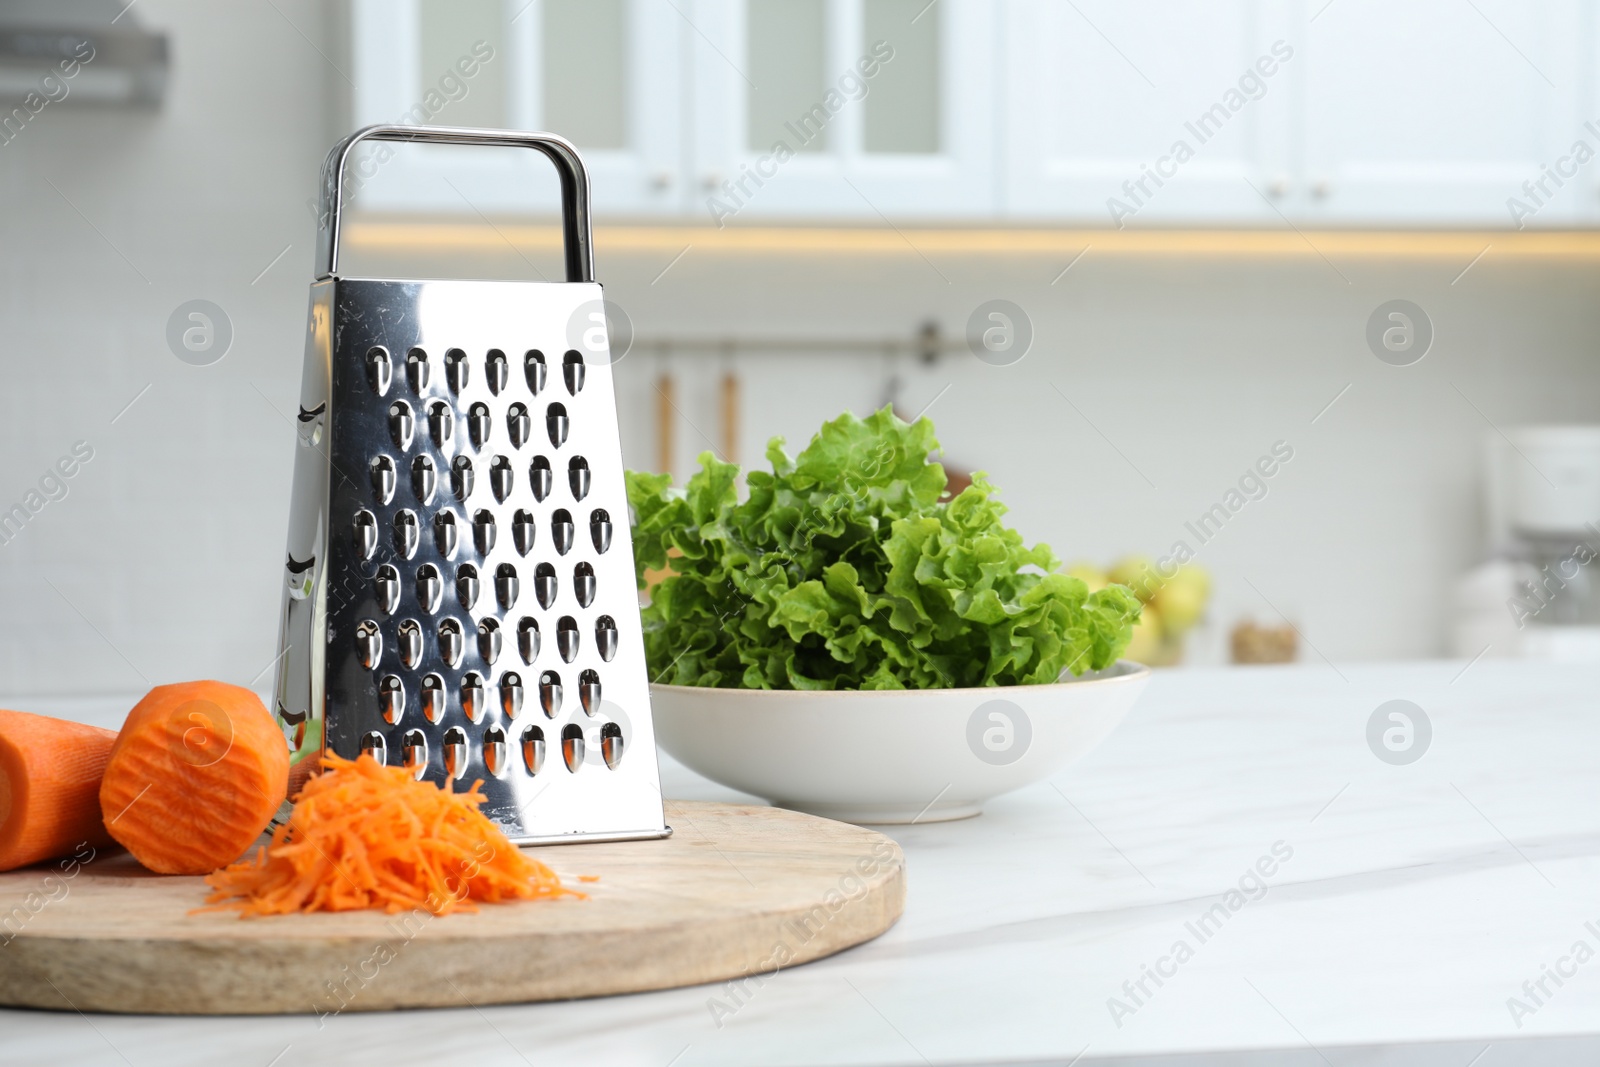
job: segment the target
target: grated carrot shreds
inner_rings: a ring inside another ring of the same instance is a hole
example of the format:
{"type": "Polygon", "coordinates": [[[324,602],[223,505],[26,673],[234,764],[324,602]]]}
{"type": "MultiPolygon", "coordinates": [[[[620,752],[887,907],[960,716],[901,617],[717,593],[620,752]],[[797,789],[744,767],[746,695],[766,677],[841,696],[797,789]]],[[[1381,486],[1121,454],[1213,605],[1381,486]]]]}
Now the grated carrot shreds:
{"type": "Polygon", "coordinates": [[[289,819],[254,856],[208,875],[210,910],[238,909],[243,916],[372,909],[392,913],[422,909],[437,915],[478,910],[476,903],[585,896],[565,887],[552,869],[520,852],[478,808],[484,800],[477,783],[460,795],[414,779],[406,769],[381,765],[368,754],[352,761],[327,753],[322,773],[309,781],[299,795],[289,819]]]}

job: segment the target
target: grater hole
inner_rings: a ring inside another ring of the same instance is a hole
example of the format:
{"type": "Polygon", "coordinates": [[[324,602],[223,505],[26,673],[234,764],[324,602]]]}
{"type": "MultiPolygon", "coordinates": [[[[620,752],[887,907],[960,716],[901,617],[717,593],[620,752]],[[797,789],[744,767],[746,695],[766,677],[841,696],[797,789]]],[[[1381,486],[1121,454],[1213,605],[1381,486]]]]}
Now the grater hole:
{"type": "Polygon", "coordinates": [[[518,647],[520,656],[525,664],[532,665],[537,658],[540,650],[541,640],[540,629],[537,620],[530,616],[523,616],[518,625],[518,647]]]}
{"type": "Polygon", "coordinates": [[[394,515],[394,542],[396,550],[403,558],[409,559],[414,556],[418,546],[418,523],[416,513],[408,509],[402,509],[394,515]]]}
{"type": "Polygon", "coordinates": [[[506,413],[508,435],[514,448],[520,448],[527,442],[531,433],[531,420],[528,409],[525,405],[519,402],[511,405],[506,413]]]}
{"type": "Polygon", "coordinates": [[[498,726],[490,726],[485,731],[483,737],[483,757],[485,768],[489,774],[497,778],[503,778],[508,769],[508,746],[504,730],[498,726]]]}
{"type": "Polygon", "coordinates": [[[476,723],[481,721],[486,710],[483,678],[475,672],[468,672],[462,679],[460,691],[460,702],[464,713],[471,722],[476,723]]]}
{"type": "Polygon", "coordinates": [[[422,633],[420,625],[414,620],[409,619],[400,623],[397,629],[397,639],[401,661],[406,668],[413,669],[420,663],[422,648],[422,633]]]}
{"type": "Polygon", "coordinates": [[[416,576],[416,588],[419,605],[427,614],[436,613],[442,598],[442,577],[437,567],[430,563],[419,567],[416,576]]]}
{"type": "Polygon", "coordinates": [[[574,526],[570,512],[565,509],[556,509],[552,515],[552,539],[559,554],[564,555],[571,549],[574,538],[574,526]]]}
{"type": "Polygon", "coordinates": [[[574,594],[581,607],[588,608],[592,603],[596,594],[596,576],[593,566],[586,562],[579,562],[574,569],[574,594]]]}
{"type": "Polygon", "coordinates": [[[420,395],[426,390],[429,380],[429,367],[428,356],[425,350],[419,347],[413,347],[408,352],[406,361],[407,365],[407,376],[412,392],[420,395]]]}
{"type": "Polygon", "coordinates": [[[392,500],[396,485],[396,468],[393,460],[385,455],[377,455],[369,463],[369,475],[373,492],[378,503],[386,505],[392,500]]]}
{"type": "Polygon", "coordinates": [[[384,721],[392,726],[396,724],[403,718],[405,702],[405,691],[401,679],[394,675],[387,675],[379,683],[380,708],[384,721]]]}
{"type": "Polygon", "coordinates": [[[508,672],[502,678],[499,684],[500,698],[502,711],[507,718],[515,718],[521,711],[523,696],[523,687],[520,675],[514,672],[508,672]]]}
{"type": "Polygon", "coordinates": [[[537,502],[543,502],[550,493],[553,483],[553,471],[549,460],[542,455],[535,457],[530,466],[530,476],[533,493],[537,502]]]}
{"type": "Polygon", "coordinates": [[[596,509],[591,512],[590,519],[591,538],[597,553],[603,554],[610,548],[613,532],[613,528],[609,514],[605,509],[596,509]]]}
{"type": "Polygon", "coordinates": [[[377,540],[377,519],[371,512],[364,509],[355,514],[353,524],[353,533],[356,550],[362,560],[370,559],[375,551],[377,540]]]}
{"type": "Polygon", "coordinates": [[[558,622],[557,629],[557,639],[558,651],[563,661],[569,663],[573,662],[578,654],[580,646],[580,637],[576,620],[571,616],[562,616],[558,622]]]}
{"type": "Polygon", "coordinates": [[[512,466],[508,458],[502,455],[496,455],[491,461],[489,475],[492,492],[498,502],[504,503],[511,493],[514,486],[514,475],[512,466]]]}
{"type": "Polygon", "coordinates": [[[412,463],[412,489],[419,503],[426,505],[432,501],[437,485],[437,471],[431,457],[424,455],[416,457],[412,463]]]}
{"type": "Polygon", "coordinates": [[[570,426],[567,410],[562,403],[553,403],[548,406],[546,414],[547,432],[553,447],[560,448],[567,439],[570,426]]]}
{"type": "Polygon", "coordinates": [[[375,669],[382,655],[382,634],[375,620],[365,619],[358,622],[355,631],[358,659],[363,668],[369,670],[375,669]]]}
{"type": "Polygon", "coordinates": [[[536,539],[536,521],[531,511],[524,509],[518,509],[513,515],[513,539],[514,545],[519,555],[525,556],[531,551],[536,539]]]}
{"type": "Polygon", "coordinates": [[[388,408],[388,421],[391,437],[397,448],[403,452],[410,448],[415,430],[415,417],[412,409],[408,403],[402,400],[396,400],[388,408]]]}
{"type": "Polygon", "coordinates": [[[460,727],[453,727],[444,732],[442,743],[445,768],[448,776],[455,781],[462,778],[467,771],[470,760],[465,732],[460,727]]]}
{"type": "Polygon", "coordinates": [[[485,365],[485,376],[488,387],[493,395],[498,395],[504,390],[508,380],[508,362],[503,351],[498,349],[490,349],[487,354],[485,365]]]}
{"type": "Polygon", "coordinates": [[[601,728],[601,739],[602,755],[608,768],[614,770],[620,762],[623,754],[624,742],[621,726],[614,722],[608,722],[601,728]]]}
{"type": "Polygon", "coordinates": [[[566,386],[570,395],[576,396],[583,387],[585,379],[585,364],[582,356],[577,350],[568,350],[563,359],[563,372],[566,386]]]}
{"type": "Polygon", "coordinates": [[[461,661],[464,650],[462,625],[457,619],[447,618],[439,623],[437,632],[440,654],[448,666],[455,668],[461,661]]]}
{"type": "Polygon", "coordinates": [[[375,591],[380,606],[385,615],[393,615],[398,605],[401,592],[401,584],[398,569],[391,565],[385,564],[378,569],[374,579],[375,591]]]}
{"type": "Polygon", "coordinates": [[[477,402],[470,407],[468,413],[469,434],[475,449],[481,450],[490,437],[491,427],[491,416],[487,405],[481,402],[477,402]]]}
{"type": "Polygon", "coordinates": [[[589,491],[591,482],[591,472],[586,459],[581,456],[575,456],[569,462],[569,483],[574,499],[580,501],[586,497],[589,491]]]}
{"type": "Polygon", "coordinates": [[[579,675],[579,689],[580,701],[586,714],[593,716],[599,711],[601,704],[601,684],[598,672],[592,669],[585,669],[579,675]]]}
{"type": "Polygon", "coordinates": [[[515,606],[520,590],[520,584],[516,568],[511,563],[502,563],[496,568],[495,577],[496,598],[502,609],[509,611],[515,606]]]}
{"type": "Polygon", "coordinates": [[[452,393],[459,394],[466,386],[468,382],[470,369],[465,352],[458,348],[452,348],[446,351],[444,358],[447,382],[452,393]]]}
{"type": "Polygon", "coordinates": [[[443,401],[435,401],[428,407],[429,433],[436,447],[442,450],[447,448],[453,436],[454,414],[449,404],[443,401]]]}
{"type": "Polygon", "coordinates": [[[491,667],[496,662],[500,653],[502,642],[500,623],[494,618],[485,618],[478,623],[478,644],[480,655],[486,665],[491,667]]]}
{"type": "Polygon", "coordinates": [[[366,355],[366,367],[369,386],[376,395],[381,396],[387,392],[392,378],[392,363],[388,350],[381,345],[370,347],[366,355]]]}
{"type": "Polygon", "coordinates": [[[547,374],[547,365],[543,353],[536,349],[526,351],[525,358],[525,377],[530,393],[536,396],[540,394],[545,386],[547,374]]]}
{"type": "Polygon", "coordinates": [[[427,769],[428,759],[428,748],[426,736],[421,730],[410,730],[404,736],[402,749],[404,766],[420,781],[427,769]]]}
{"type": "Polygon", "coordinates": [[[458,567],[456,575],[456,587],[458,600],[463,608],[469,611],[473,608],[478,598],[480,582],[478,570],[473,564],[466,563],[458,567]]]}
{"type": "Polygon", "coordinates": [[[576,773],[582,765],[584,759],[585,745],[582,727],[570,722],[562,730],[562,756],[569,772],[576,773]]]}
{"type": "Polygon", "coordinates": [[[619,637],[615,621],[610,615],[601,615],[596,622],[595,631],[596,645],[603,662],[611,662],[617,650],[619,637]]]}
{"type": "Polygon", "coordinates": [[[473,523],[475,547],[480,555],[486,556],[492,551],[497,539],[497,524],[493,513],[486,509],[480,509],[474,513],[473,523]]]}
{"type": "Polygon", "coordinates": [[[456,457],[452,462],[451,468],[452,480],[452,490],[458,501],[465,502],[472,492],[474,485],[474,471],[472,463],[469,457],[462,455],[456,457]]]}
{"type": "Polygon", "coordinates": [[[422,679],[421,688],[423,715],[428,722],[435,724],[441,721],[445,713],[447,702],[443,678],[437,674],[428,674],[422,679]]]}
{"type": "Polygon", "coordinates": [[[558,590],[558,583],[553,565],[546,563],[539,563],[536,568],[534,581],[536,597],[542,608],[548,610],[555,601],[558,590]]]}
{"type": "Polygon", "coordinates": [[[559,714],[562,701],[563,692],[560,675],[554,671],[545,671],[540,675],[539,690],[540,705],[546,716],[553,719],[559,714]]]}
{"type": "Polygon", "coordinates": [[[435,544],[438,551],[446,560],[454,556],[458,543],[458,525],[455,513],[448,508],[436,514],[433,521],[435,544]]]}
{"type": "Polygon", "coordinates": [[[368,755],[381,765],[387,763],[386,742],[384,737],[380,732],[372,731],[362,737],[359,744],[359,755],[368,755]]]}
{"type": "Polygon", "coordinates": [[[543,730],[538,725],[531,725],[522,732],[520,740],[524,768],[527,774],[531,776],[539,773],[544,764],[546,740],[543,730]]]}

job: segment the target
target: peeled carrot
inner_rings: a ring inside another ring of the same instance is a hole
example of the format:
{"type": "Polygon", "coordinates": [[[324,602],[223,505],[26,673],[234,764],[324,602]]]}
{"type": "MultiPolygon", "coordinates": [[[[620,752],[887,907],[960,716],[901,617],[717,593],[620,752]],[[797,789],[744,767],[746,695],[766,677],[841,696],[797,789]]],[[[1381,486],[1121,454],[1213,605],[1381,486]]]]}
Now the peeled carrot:
{"type": "Polygon", "coordinates": [[[70,854],[85,844],[104,848],[112,843],[103,824],[98,796],[101,779],[117,735],[113,732],[91,726],[17,711],[0,710],[0,872],[70,854]]]}
{"type": "Polygon", "coordinates": [[[555,871],[517,849],[478,808],[483,801],[478,782],[463,795],[417,780],[404,768],[383,766],[367,754],[352,762],[330,753],[324,755],[324,772],[310,781],[298,797],[290,818],[274,832],[273,841],[254,856],[209,876],[211,910],[233,908],[248,916],[370,909],[392,913],[424,909],[436,915],[478,910],[475,903],[584,896],[563,886],[555,871]]]}
{"type": "Polygon", "coordinates": [[[100,806],[107,830],[147,868],[162,874],[205,874],[237,859],[260,835],[285,799],[289,772],[289,752],[286,737],[257,696],[250,690],[212,680],[155,687],[132,709],[113,748],[100,789],[100,806]]]}

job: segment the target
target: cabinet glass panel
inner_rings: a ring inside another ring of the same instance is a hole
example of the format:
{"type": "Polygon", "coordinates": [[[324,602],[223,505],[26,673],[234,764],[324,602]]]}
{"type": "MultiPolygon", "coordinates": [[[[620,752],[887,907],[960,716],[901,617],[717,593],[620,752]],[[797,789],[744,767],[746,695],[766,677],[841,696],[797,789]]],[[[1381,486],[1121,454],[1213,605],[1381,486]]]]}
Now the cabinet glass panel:
{"type": "Polygon", "coordinates": [[[543,126],[564,135],[581,148],[622,149],[627,143],[626,93],[628,85],[626,64],[628,33],[623,0],[543,0],[542,67],[543,126]]]}
{"type": "Polygon", "coordinates": [[[747,87],[747,149],[764,153],[780,140],[800,152],[821,152],[826,146],[827,113],[812,114],[822,103],[825,92],[826,24],[824,0],[750,0],[747,8],[746,75],[753,85],[747,87]]]}
{"type": "Polygon", "coordinates": [[[940,9],[926,0],[863,0],[863,51],[870,51],[881,40],[893,48],[892,58],[873,80],[865,103],[864,148],[867,153],[936,153],[940,151],[941,100],[940,9]]]}
{"type": "Polygon", "coordinates": [[[498,128],[507,126],[506,91],[505,7],[502,0],[421,0],[419,11],[420,36],[417,99],[432,114],[425,122],[442,125],[498,128]]]}

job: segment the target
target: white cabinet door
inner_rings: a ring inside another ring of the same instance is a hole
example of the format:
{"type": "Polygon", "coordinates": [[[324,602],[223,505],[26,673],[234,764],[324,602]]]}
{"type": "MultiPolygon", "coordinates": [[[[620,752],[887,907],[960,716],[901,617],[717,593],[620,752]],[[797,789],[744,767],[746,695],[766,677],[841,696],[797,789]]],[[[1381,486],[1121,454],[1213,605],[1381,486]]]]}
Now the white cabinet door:
{"type": "Polygon", "coordinates": [[[1600,150],[1600,130],[1585,128],[1582,107],[1595,72],[1593,5],[1586,0],[1415,0],[1333,0],[1306,0],[1303,13],[1304,153],[1291,214],[1310,223],[1491,226],[1566,225],[1594,214],[1598,161],[1582,165],[1570,156],[1575,142],[1584,141],[1590,154],[1600,150]],[[1545,166],[1568,173],[1550,179],[1545,166]]]}
{"type": "MultiPolygon", "coordinates": [[[[683,208],[680,17],[662,0],[355,0],[352,6],[354,109],[357,125],[381,122],[548,130],[576,142],[590,171],[595,215],[605,217],[675,213],[683,208]]],[[[457,213],[555,211],[560,203],[554,172],[542,157],[524,150],[406,146],[395,164],[379,163],[371,148],[357,170],[358,202],[367,208],[457,213]]]]}
{"type": "Polygon", "coordinates": [[[1062,219],[1096,226],[1280,221],[1274,204],[1288,189],[1288,130],[1296,65],[1303,62],[1301,49],[1289,39],[1288,7],[1281,3],[1232,0],[1190,4],[1128,4],[1112,0],[1011,0],[1005,34],[1006,214],[1022,218],[1062,219]]]}
{"type": "Polygon", "coordinates": [[[834,217],[882,221],[929,217],[986,217],[996,206],[997,125],[995,4],[978,0],[743,0],[683,0],[686,19],[692,22],[693,134],[691,217],[724,226],[733,218],[834,217]]]}

